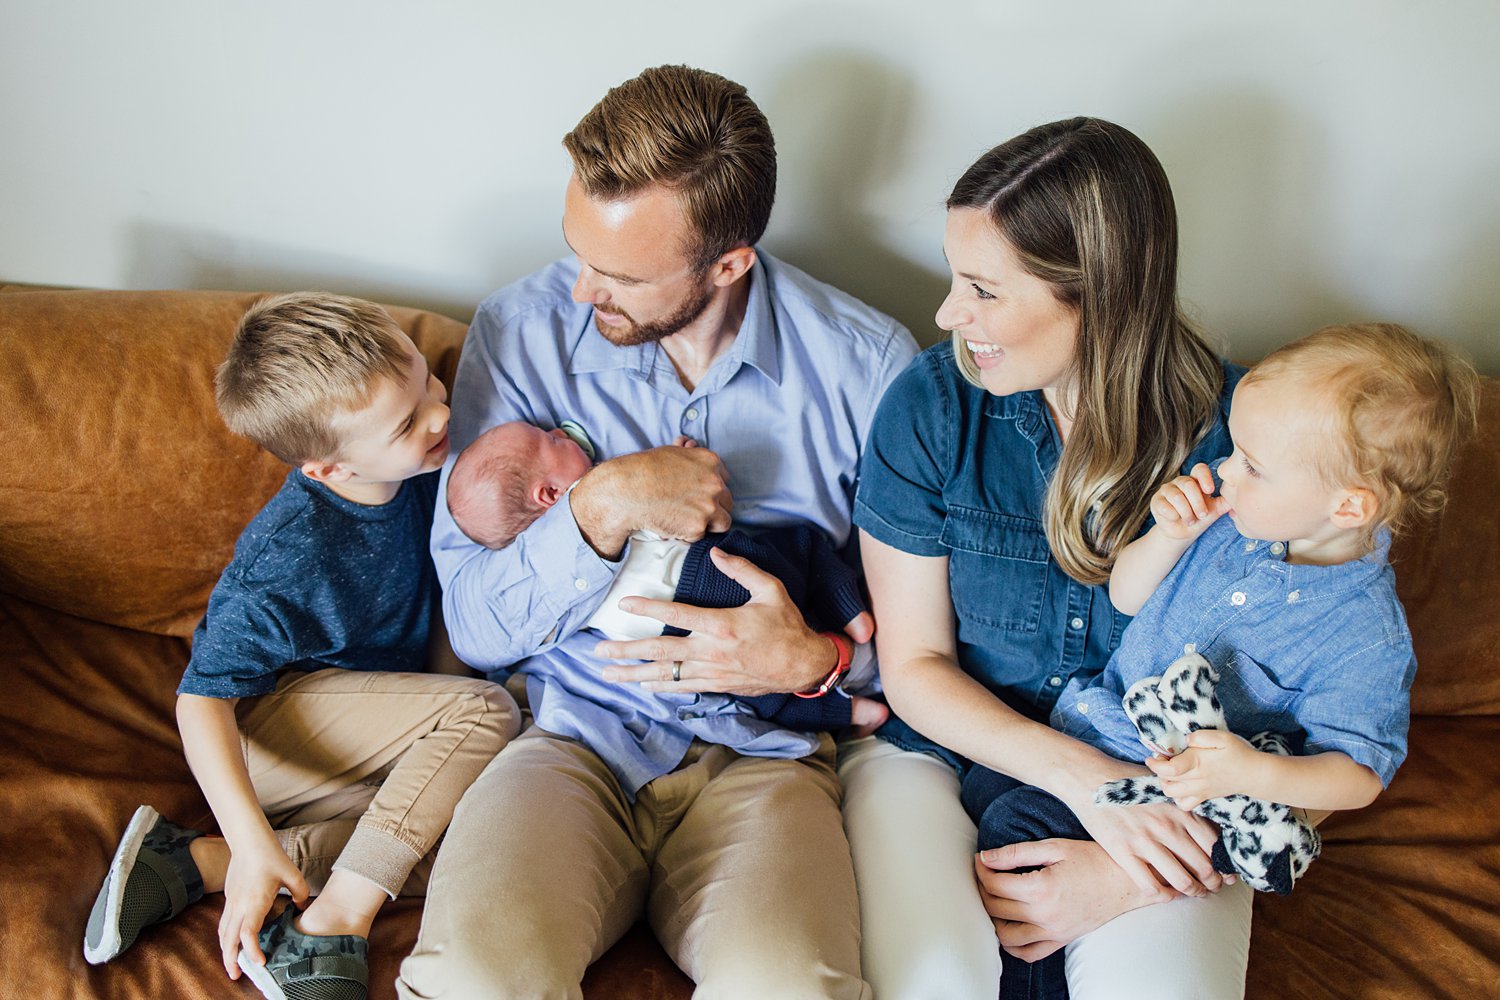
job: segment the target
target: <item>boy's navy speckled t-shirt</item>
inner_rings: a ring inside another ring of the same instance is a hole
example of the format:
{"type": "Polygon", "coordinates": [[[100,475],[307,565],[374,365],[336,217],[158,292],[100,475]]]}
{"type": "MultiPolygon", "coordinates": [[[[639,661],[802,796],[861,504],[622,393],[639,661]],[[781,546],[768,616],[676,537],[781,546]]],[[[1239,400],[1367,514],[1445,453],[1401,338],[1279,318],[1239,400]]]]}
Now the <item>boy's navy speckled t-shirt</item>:
{"type": "Polygon", "coordinates": [[[272,692],[284,669],[315,670],[331,667],[370,671],[420,671],[425,667],[431,618],[441,594],[428,548],[438,473],[428,473],[403,482],[397,496],[385,505],[371,506],[350,502],[293,469],[280,490],[254,518],[237,541],[233,558],[211,595],[206,615],[195,631],[192,655],[177,693],[224,698],[254,697],[272,692]]]}

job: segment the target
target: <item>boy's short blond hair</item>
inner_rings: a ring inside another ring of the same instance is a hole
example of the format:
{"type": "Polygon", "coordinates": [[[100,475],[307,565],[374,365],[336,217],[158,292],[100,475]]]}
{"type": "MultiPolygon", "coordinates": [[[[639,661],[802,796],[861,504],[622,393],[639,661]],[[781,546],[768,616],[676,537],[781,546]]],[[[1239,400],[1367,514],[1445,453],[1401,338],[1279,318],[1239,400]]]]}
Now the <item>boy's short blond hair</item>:
{"type": "Polygon", "coordinates": [[[1421,518],[1437,514],[1446,503],[1446,485],[1457,452],[1476,426],[1479,388],[1478,377],[1472,365],[1448,345],[1421,337],[1397,324],[1372,323],[1326,327],[1271,353],[1244,376],[1242,386],[1287,377],[1303,381],[1313,406],[1321,402],[1326,426],[1325,443],[1312,453],[1316,469],[1331,486],[1361,486],[1375,493],[1377,512],[1366,530],[1369,535],[1384,526],[1399,535],[1421,518]]]}
{"type": "Polygon", "coordinates": [[[221,417],[232,431],[255,441],[287,464],[337,459],[343,442],[333,427],[335,415],[360,409],[368,402],[377,379],[385,376],[400,384],[408,377],[408,341],[393,319],[380,307],[364,300],[316,292],[300,292],[270,297],[257,302],[242,317],[225,361],[218,368],[215,379],[216,401],[221,417]]]}

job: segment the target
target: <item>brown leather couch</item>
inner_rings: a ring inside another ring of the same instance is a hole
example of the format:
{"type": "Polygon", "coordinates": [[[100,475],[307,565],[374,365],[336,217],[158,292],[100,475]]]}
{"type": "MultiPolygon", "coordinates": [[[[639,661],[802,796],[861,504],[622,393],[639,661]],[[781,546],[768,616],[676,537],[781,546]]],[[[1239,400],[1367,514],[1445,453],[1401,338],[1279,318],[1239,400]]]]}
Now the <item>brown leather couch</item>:
{"type": "MultiPolygon", "coordinates": [[[[212,818],[185,765],[173,719],[174,689],[188,655],[188,640],[238,532],[283,479],[285,467],[224,429],[213,406],[212,376],[239,314],[256,296],[238,293],[53,291],[4,287],[0,300],[0,728],[0,998],[255,996],[253,986],[227,983],[215,947],[219,902],[209,900],[105,967],[88,967],[80,952],[85,919],[118,835],[136,804],[149,803],[181,822],[205,827],[212,818]]],[[[1500,995],[1500,519],[1500,383],[1487,379],[1482,433],[1457,470],[1453,502],[1440,524],[1398,546],[1398,576],[1420,656],[1409,761],[1374,807],[1327,821],[1323,856],[1289,899],[1258,899],[1248,990],[1251,997],[1466,998],[1500,995]]],[[[590,969],[583,991],[590,998],[687,997],[691,987],[640,926],[590,969]]],[[[398,961],[414,941],[421,901],[401,899],[379,918],[372,943],[372,997],[390,997],[398,961]]],[[[464,330],[462,323],[410,309],[391,310],[443,377],[451,376],[464,330]]],[[[1142,962],[1171,961],[1169,941],[1142,962]]]]}

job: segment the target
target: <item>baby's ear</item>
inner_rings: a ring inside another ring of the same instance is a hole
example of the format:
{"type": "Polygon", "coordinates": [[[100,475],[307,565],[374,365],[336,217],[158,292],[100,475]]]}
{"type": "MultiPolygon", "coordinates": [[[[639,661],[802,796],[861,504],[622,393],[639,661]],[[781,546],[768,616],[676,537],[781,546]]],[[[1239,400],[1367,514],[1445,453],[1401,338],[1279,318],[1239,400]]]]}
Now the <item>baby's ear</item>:
{"type": "Polygon", "coordinates": [[[1371,522],[1377,514],[1379,504],[1374,492],[1365,487],[1349,487],[1342,491],[1340,501],[1331,518],[1334,524],[1341,529],[1352,529],[1361,527],[1371,522]]]}
{"type": "Polygon", "coordinates": [[[532,498],[535,504],[543,509],[550,509],[559,499],[563,491],[557,487],[547,482],[540,482],[533,487],[532,498]]]}

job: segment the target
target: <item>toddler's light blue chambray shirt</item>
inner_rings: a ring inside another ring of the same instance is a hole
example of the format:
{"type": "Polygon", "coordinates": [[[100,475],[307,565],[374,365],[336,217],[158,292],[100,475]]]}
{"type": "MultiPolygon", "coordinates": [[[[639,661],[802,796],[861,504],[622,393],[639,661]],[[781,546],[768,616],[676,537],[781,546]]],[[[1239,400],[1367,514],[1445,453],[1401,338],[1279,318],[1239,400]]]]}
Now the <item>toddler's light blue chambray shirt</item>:
{"type": "Polygon", "coordinates": [[[1410,688],[1416,669],[1411,640],[1388,560],[1389,534],[1383,531],[1372,554],[1335,567],[1286,563],[1286,544],[1244,539],[1227,516],[1219,519],[1196,541],[1143,606],[1101,675],[1091,681],[1069,684],[1053,713],[1053,726],[1120,758],[1139,761],[1148,756],[1122,706],[1123,693],[1137,680],[1160,674],[1191,643],[1220,673],[1218,695],[1231,729],[1242,737],[1268,730],[1292,737],[1294,753],[1341,752],[1372,769],[1387,785],[1406,754],[1410,688]]]}
{"type": "MultiPolygon", "coordinates": [[[[909,333],[893,320],[759,250],[745,315],[734,343],[691,392],[682,386],[670,360],[657,344],[622,348],[608,343],[594,328],[591,306],[570,300],[578,264],[565,258],[492,295],[480,305],[470,329],[455,380],[451,432],[455,454],[487,428],[518,419],[551,429],[568,420],[582,426],[601,461],[689,436],[719,454],[728,470],[735,524],[760,527],[809,520],[842,546],[848,538],[858,462],[879,397],[917,351],[909,333]]],[[[432,555],[444,588],[444,609],[454,649],[463,660],[498,677],[516,669],[526,675],[531,708],[542,729],[585,741],[612,768],[629,794],[677,765],[694,737],[760,756],[799,757],[814,750],[817,739],[755,719],[724,695],[664,695],[602,680],[603,662],[592,654],[601,636],[582,627],[607,592],[621,563],[602,560],[582,539],[567,500],[558,502],[504,550],[488,551],[462,535],[446,508],[449,459],[433,525],[432,555]]]]}
{"type": "MultiPolygon", "coordinates": [[[[1068,577],[1051,556],[1042,521],[1044,494],[1061,455],[1057,432],[1040,391],[997,396],[965,381],[955,365],[951,343],[927,349],[895,382],[882,402],[862,465],[855,511],[856,524],[876,539],[910,554],[947,557],[950,592],[957,620],[956,650],[959,666],[1014,709],[1044,722],[1068,680],[1097,676],[1120,640],[1130,619],[1112,609],[1105,587],[1084,585],[1068,577]]],[[[1227,363],[1219,410],[1182,469],[1230,451],[1225,423],[1232,391],[1244,369],[1227,363]]],[[[935,754],[958,766],[962,760],[893,717],[879,735],[902,747],[935,754]]]]}

